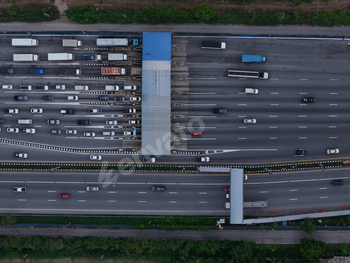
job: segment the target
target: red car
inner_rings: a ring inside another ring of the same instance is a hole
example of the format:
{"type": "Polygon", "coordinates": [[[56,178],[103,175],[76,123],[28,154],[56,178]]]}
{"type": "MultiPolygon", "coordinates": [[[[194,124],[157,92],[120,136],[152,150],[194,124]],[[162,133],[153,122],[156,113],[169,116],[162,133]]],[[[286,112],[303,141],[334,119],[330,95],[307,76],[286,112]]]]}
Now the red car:
{"type": "Polygon", "coordinates": [[[192,132],[192,136],[202,136],[202,132],[192,132]]]}
{"type": "Polygon", "coordinates": [[[59,194],[59,198],[62,199],[69,199],[70,198],[70,194],[59,194]]]}
{"type": "Polygon", "coordinates": [[[226,193],[230,193],[230,187],[225,187],[224,190],[226,193]]]}

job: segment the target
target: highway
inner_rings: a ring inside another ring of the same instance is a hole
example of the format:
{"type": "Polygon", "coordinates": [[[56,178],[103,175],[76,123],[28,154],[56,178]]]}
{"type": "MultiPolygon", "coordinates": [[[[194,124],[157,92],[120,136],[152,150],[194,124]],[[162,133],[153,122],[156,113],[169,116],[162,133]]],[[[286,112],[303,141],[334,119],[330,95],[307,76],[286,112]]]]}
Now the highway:
{"type": "MultiPolygon", "coordinates": [[[[224,187],[228,187],[230,178],[228,174],[182,173],[145,173],[135,172],[129,175],[123,175],[118,172],[97,173],[93,172],[53,172],[31,172],[1,172],[1,178],[2,190],[0,194],[1,202],[0,209],[1,213],[37,213],[76,214],[113,214],[156,215],[229,215],[229,210],[224,209],[224,204],[227,200],[225,196],[224,187]],[[167,189],[163,192],[151,192],[151,186],[163,186],[167,189]],[[25,186],[28,190],[24,193],[17,193],[12,191],[15,186],[20,187],[25,186]],[[99,186],[100,190],[96,192],[87,192],[85,186],[99,186]],[[70,194],[70,199],[59,199],[58,195],[64,193],[70,194]]],[[[244,209],[244,216],[260,216],[283,215],[310,212],[344,209],[350,204],[348,200],[350,183],[348,176],[349,168],[329,170],[278,173],[270,175],[262,174],[249,175],[243,186],[244,194],[244,201],[268,200],[269,204],[267,208],[256,208],[244,209]],[[331,179],[342,179],[345,183],[341,186],[331,186],[331,179]]]]}
{"type": "Polygon", "coordinates": [[[175,131],[180,139],[174,147],[197,151],[219,151],[226,150],[226,154],[211,155],[211,162],[241,163],[315,160],[330,158],[343,158],[349,156],[349,142],[347,138],[349,104],[347,102],[350,93],[347,87],[350,77],[347,71],[348,57],[348,46],[346,41],[321,41],[252,39],[226,40],[227,50],[210,50],[200,49],[200,38],[175,38],[173,45],[177,47],[174,53],[175,65],[179,65],[179,69],[174,72],[173,94],[172,101],[173,125],[180,127],[175,131]],[[269,72],[269,80],[234,78],[225,76],[228,69],[269,72]],[[241,54],[255,54],[267,56],[267,63],[241,63],[241,54]],[[340,154],[329,156],[325,151],[330,148],[340,148],[340,154]],[[244,88],[254,88],[259,90],[259,95],[245,94],[244,88]],[[305,157],[294,156],[297,149],[308,149],[305,157]],[[317,98],[315,103],[302,103],[303,96],[317,98]],[[217,114],[212,111],[217,108],[227,108],[228,114],[217,114]],[[257,124],[243,124],[244,118],[256,118],[257,124]],[[190,136],[192,131],[200,131],[204,134],[200,137],[190,136]],[[183,55],[185,50],[187,55],[183,55]]]}

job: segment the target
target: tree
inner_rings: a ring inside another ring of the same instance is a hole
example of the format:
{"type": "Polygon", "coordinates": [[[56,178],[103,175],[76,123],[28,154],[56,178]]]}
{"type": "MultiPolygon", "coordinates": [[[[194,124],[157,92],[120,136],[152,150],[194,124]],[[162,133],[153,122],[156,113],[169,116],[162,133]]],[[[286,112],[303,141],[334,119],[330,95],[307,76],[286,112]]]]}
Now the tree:
{"type": "Polygon", "coordinates": [[[3,216],[2,215],[1,222],[2,224],[6,226],[12,225],[16,223],[17,221],[16,217],[13,215],[7,214],[3,216]]]}
{"type": "Polygon", "coordinates": [[[200,21],[204,21],[205,22],[209,21],[214,17],[216,16],[217,12],[213,7],[207,5],[204,5],[197,7],[192,10],[192,13],[194,17],[200,21]]]}
{"type": "Polygon", "coordinates": [[[316,240],[312,240],[314,239],[309,240],[306,238],[302,238],[299,247],[299,249],[302,256],[308,259],[316,259],[320,257],[322,253],[324,253],[325,252],[326,244],[323,242],[316,240]]]}
{"type": "Polygon", "coordinates": [[[315,225],[310,218],[305,218],[303,222],[303,231],[311,235],[315,230],[315,225]]]}

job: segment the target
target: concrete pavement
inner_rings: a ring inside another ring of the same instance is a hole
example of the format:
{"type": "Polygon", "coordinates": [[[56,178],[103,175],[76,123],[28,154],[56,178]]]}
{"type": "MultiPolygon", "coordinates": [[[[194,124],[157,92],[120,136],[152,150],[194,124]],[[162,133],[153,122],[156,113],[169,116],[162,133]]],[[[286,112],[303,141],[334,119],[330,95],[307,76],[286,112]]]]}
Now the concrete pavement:
{"type": "Polygon", "coordinates": [[[211,34],[209,33],[218,34],[249,35],[294,36],[327,36],[348,37],[350,33],[349,27],[344,26],[336,27],[319,27],[302,25],[298,26],[291,25],[285,26],[257,26],[235,25],[212,25],[203,23],[193,24],[180,24],[176,25],[172,24],[160,25],[149,25],[133,23],[134,24],[80,24],[68,20],[64,15],[61,19],[49,22],[35,23],[14,22],[6,23],[0,23],[0,27],[1,27],[7,30],[2,32],[38,32],[77,31],[92,32],[100,33],[105,32],[133,32],[137,33],[144,32],[167,32],[178,33],[211,34]]]}
{"type": "Polygon", "coordinates": [[[117,230],[107,229],[69,228],[71,227],[52,228],[18,227],[0,227],[0,235],[4,235],[21,237],[38,235],[39,236],[47,236],[54,237],[61,236],[66,238],[71,237],[86,237],[90,236],[101,237],[126,238],[126,237],[150,239],[185,239],[198,241],[202,241],[211,238],[218,240],[238,241],[243,239],[259,244],[299,244],[302,238],[315,239],[329,244],[334,243],[349,243],[350,241],[349,231],[337,231],[319,230],[310,235],[300,230],[227,230],[205,231],[182,231],[176,230],[172,231],[162,230],[151,230],[147,229],[143,230],[137,229],[123,229],[117,230]]]}

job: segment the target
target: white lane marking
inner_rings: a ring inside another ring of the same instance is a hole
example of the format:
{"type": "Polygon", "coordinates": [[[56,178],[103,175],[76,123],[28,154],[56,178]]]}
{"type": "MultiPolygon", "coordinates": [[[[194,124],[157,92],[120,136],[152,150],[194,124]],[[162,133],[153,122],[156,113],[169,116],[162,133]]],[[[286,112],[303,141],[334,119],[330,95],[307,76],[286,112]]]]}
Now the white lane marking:
{"type": "Polygon", "coordinates": [[[337,117],[337,115],[329,115],[329,117],[337,117]]]}
{"type": "Polygon", "coordinates": [[[273,139],[277,139],[277,137],[271,137],[268,139],[272,140],[273,139]]]}
{"type": "Polygon", "coordinates": [[[140,194],[146,194],[146,192],[137,192],[140,194]]]}
{"type": "Polygon", "coordinates": [[[288,191],[297,191],[297,189],[291,189],[288,191]]]}
{"type": "Polygon", "coordinates": [[[35,128],[39,128],[43,126],[40,125],[34,125],[35,128]]]}
{"type": "Polygon", "coordinates": [[[279,106],[279,104],[271,104],[271,106],[279,106]]]}
{"type": "Polygon", "coordinates": [[[108,193],[116,193],[116,191],[108,191],[108,193]]]}
{"type": "Polygon", "coordinates": [[[260,191],[260,193],[267,193],[269,191],[260,191]]]}
{"type": "Polygon", "coordinates": [[[86,191],[78,191],[78,193],[86,193],[86,191]]]}
{"type": "Polygon", "coordinates": [[[299,126],[299,128],[307,128],[307,126],[299,126]]]}
{"type": "Polygon", "coordinates": [[[18,199],[18,201],[26,201],[26,199],[18,199]]]}
{"type": "Polygon", "coordinates": [[[272,115],[268,116],[272,118],[273,117],[279,117],[276,115],[272,115]]]}
{"type": "Polygon", "coordinates": [[[306,81],[308,79],[298,79],[302,81],[306,81]]]}
{"type": "Polygon", "coordinates": [[[331,95],[337,95],[339,93],[328,93],[331,95]]]}
{"type": "Polygon", "coordinates": [[[247,116],[237,116],[240,118],[245,118],[247,116]]]}
{"type": "Polygon", "coordinates": [[[298,105],[303,106],[307,106],[307,104],[303,103],[304,104],[301,103],[298,105]]]}
{"type": "Polygon", "coordinates": [[[140,203],[146,203],[146,201],[137,201],[140,203]]]}
{"type": "Polygon", "coordinates": [[[300,118],[305,117],[307,117],[307,115],[299,115],[300,118]]]}
{"type": "Polygon", "coordinates": [[[299,139],[307,139],[307,137],[299,137],[299,139]]]}
{"type": "Polygon", "coordinates": [[[337,139],[337,137],[329,137],[329,139],[337,139]]]}
{"type": "Polygon", "coordinates": [[[240,140],[245,140],[247,138],[237,138],[240,140]]]}
{"type": "Polygon", "coordinates": [[[177,194],[177,192],[169,192],[169,194],[177,194]]]}
{"type": "Polygon", "coordinates": [[[330,79],[330,81],[337,81],[339,79],[330,79]]]}
{"type": "Polygon", "coordinates": [[[55,202],[57,200],[46,200],[50,202],[55,202]]]}
{"type": "Polygon", "coordinates": [[[309,93],[303,92],[298,93],[301,95],[307,95],[309,93]]]}
{"type": "Polygon", "coordinates": [[[321,199],[325,199],[329,197],[327,196],[323,196],[325,197],[318,197],[321,199]]]}
{"type": "Polygon", "coordinates": [[[329,104],[329,106],[337,106],[339,104],[329,104]]]}
{"type": "Polygon", "coordinates": [[[241,128],[248,128],[246,127],[238,127],[241,128]]]}
{"type": "Polygon", "coordinates": [[[207,194],[207,192],[199,192],[199,194],[207,194]]]}
{"type": "Polygon", "coordinates": [[[294,198],[289,200],[294,201],[298,200],[298,198],[294,198]]]}
{"type": "Polygon", "coordinates": [[[277,126],[269,126],[269,128],[277,128],[277,126]]]}
{"type": "Polygon", "coordinates": [[[55,192],[57,191],[53,190],[48,190],[48,192],[56,193],[55,192]]]}
{"type": "Polygon", "coordinates": [[[116,202],[116,200],[108,200],[108,202],[116,202]]]}
{"type": "Polygon", "coordinates": [[[177,201],[169,201],[169,203],[177,203],[177,201]]]}
{"type": "Polygon", "coordinates": [[[86,202],[86,200],[78,200],[78,202],[86,202]]]}
{"type": "Polygon", "coordinates": [[[276,92],[271,92],[271,95],[278,95],[280,93],[276,92]]]}
{"type": "Polygon", "coordinates": [[[238,106],[246,106],[248,104],[238,104],[238,106]]]}
{"type": "Polygon", "coordinates": [[[208,202],[204,201],[199,201],[200,204],[206,204],[208,202]]]}
{"type": "Polygon", "coordinates": [[[337,128],[337,126],[329,126],[329,128],[337,128]]]}
{"type": "Polygon", "coordinates": [[[270,80],[280,80],[277,78],[270,78],[270,80]]]}
{"type": "Polygon", "coordinates": [[[322,187],[324,188],[319,188],[319,190],[326,190],[328,188],[326,187],[322,187]]]}

